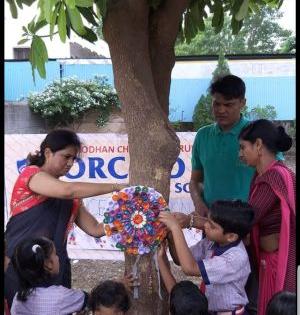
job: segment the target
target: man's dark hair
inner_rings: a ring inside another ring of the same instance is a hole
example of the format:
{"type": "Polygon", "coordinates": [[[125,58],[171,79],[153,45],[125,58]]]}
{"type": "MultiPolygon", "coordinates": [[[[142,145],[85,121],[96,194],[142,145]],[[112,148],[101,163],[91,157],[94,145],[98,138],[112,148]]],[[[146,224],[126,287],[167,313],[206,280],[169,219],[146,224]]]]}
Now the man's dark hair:
{"type": "Polygon", "coordinates": [[[208,302],[206,297],[193,282],[185,280],[187,281],[182,281],[176,284],[172,289],[170,295],[170,314],[173,315],[208,315],[208,302]]]}
{"type": "Polygon", "coordinates": [[[273,295],[267,306],[266,313],[266,315],[296,315],[297,303],[296,298],[296,294],[291,292],[285,291],[281,291],[273,295]]]}
{"type": "Polygon", "coordinates": [[[128,293],[123,283],[115,281],[109,280],[105,280],[107,281],[102,282],[96,287],[92,290],[89,298],[88,305],[90,309],[94,312],[102,306],[109,308],[114,307],[120,311],[127,312],[131,305],[130,298],[128,293]]]}
{"type": "Polygon", "coordinates": [[[220,225],[223,229],[224,234],[227,233],[236,233],[240,239],[244,238],[250,231],[254,220],[254,211],[252,207],[247,203],[240,200],[235,200],[231,201],[227,200],[218,200],[213,203],[210,208],[210,218],[215,222],[220,225]]]}
{"type": "Polygon", "coordinates": [[[244,81],[240,78],[234,75],[229,74],[231,75],[226,75],[218,78],[212,82],[211,83],[208,89],[210,94],[212,95],[216,93],[218,93],[222,94],[224,98],[228,100],[236,98],[239,98],[244,99],[245,97],[245,93],[246,89],[244,81]]]}

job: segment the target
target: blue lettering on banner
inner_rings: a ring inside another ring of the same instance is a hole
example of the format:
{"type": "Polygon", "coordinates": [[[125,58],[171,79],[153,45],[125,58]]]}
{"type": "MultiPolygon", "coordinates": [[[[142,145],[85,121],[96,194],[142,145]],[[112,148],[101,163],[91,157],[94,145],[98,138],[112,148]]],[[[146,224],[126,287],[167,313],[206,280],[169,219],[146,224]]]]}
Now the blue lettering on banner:
{"type": "Polygon", "coordinates": [[[103,171],[101,169],[104,165],[104,161],[102,158],[94,157],[90,157],[88,158],[89,162],[89,178],[96,178],[96,171],[100,178],[107,178],[107,177],[103,171]]]}
{"type": "Polygon", "coordinates": [[[85,172],[85,165],[82,159],[78,158],[77,157],[76,162],[77,162],[79,167],[78,174],[74,175],[70,174],[69,171],[66,175],[66,177],[71,179],[75,179],[79,178],[83,176],[85,172]]]}
{"type": "Polygon", "coordinates": [[[23,160],[18,160],[17,163],[17,168],[19,173],[21,173],[26,166],[27,164],[27,159],[21,159],[23,160]]]}
{"type": "Polygon", "coordinates": [[[173,175],[171,173],[171,179],[174,178],[178,178],[182,176],[184,174],[185,170],[185,166],[184,161],[180,158],[178,157],[176,162],[178,163],[178,169],[177,174],[173,175]]]}
{"type": "Polygon", "coordinates": [[[183,183],[185,184],[180,183],[176,183],[175,186],[175,193],[181,193],[183,192],[190,193],[189,187],[189,183],[183,183]]]}
{"type": "Polygon", "coordinates": [[[116,157],[110,160],[110,162],[108,164],[108,170],[110,174],[114,177],[118,179],[124,179],[128,177],[128,174],[121,175],[116,173],[115,169],[115,165],[116,161],[121,160],[121,161],[125,161],[125,157],[124,157],[118,156],[120,157],[116,157]]]}
{"type": "MultiPolygon", "coordinates": [[[[96,157],[88,157],[88,164],[86,167],[85,161],[80,158],[77,158],[76,161],[78,164],[78,171],[74,175],[74,169],[72,173],[68,172],[66,175],[67,178],[72,179],[77,179],[85,175],[86,169],[88,169],[89,178],[98,178],[96,177],[104,178],[108,178],[106,171],[104,158],[96,157]]],[[[116,164],[121,161],[125,163],[125,156],[116,156],[108,161],[107,170],[110,176],[116,179],[125,179],[128,177],[128,173],[119,174],[116,170],[116,164]]],[[[183,160],[178,157],[176,163],[178,163],[178,169],[176,173],[171,175],[171,179],[180,178],[184,174],[185,170],[185,164],[183,160]]],[[[175,185],[175,193],[180,193],[184,192],[189,193],[189,183],[184,183],[176,182],[175,185]]],[[[26,158],[21,160],[17,160],[17,168],[19,173],[25,168],[26,164],[26,158]]]]}

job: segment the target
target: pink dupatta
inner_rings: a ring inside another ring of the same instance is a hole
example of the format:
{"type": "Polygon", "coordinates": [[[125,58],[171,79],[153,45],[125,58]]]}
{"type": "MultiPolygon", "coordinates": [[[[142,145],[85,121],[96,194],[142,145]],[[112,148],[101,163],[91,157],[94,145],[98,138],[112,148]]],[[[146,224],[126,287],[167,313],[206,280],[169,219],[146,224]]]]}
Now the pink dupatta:
{"type": "MultiPolygon", "coordinates": [[[[271,187],[274,192],[278,197],[280,201],[281,213],[281,224],[279,242],[278,257],[278,261],[276,271],[275,292],[279,291],[284,289],[285,281],[287,273],[288,268],[288,260],[290,248],[291,223],[291,217],[295,222],[295,197],[293,185],[293,181],[289,172],[287,168],[274,162],[270,166],[268,170],[272,169],[277,171],[280,175],[287,189],[287,194],[285,197],[284,195],[277,185],[271,186],[271,187]]],[[[257,261],[260,262],[259,237],[259,228],[257,223],[253,228],[251,234],[251,240],[257,261]]],[[[254,195],[258,186],[254,184],[249,200],[251,201],[252,196],[254,195]]]]}

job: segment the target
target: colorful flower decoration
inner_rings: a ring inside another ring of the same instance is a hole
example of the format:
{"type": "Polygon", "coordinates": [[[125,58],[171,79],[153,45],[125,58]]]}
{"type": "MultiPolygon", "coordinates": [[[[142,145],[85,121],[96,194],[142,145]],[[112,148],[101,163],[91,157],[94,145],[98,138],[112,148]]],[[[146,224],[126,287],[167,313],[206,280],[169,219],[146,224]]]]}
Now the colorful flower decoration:
{"type": "Polygon", "coordinates": [[[153,189],[145,186],[133,186],[124,189],[118,192],[113,193],[112,198],[105,213],[103,222],[106,235],[110,237],[115,243],[117,248],[129,254],[137,255],[138,254],[143,255],[155,250],[160,243],[166,236],[167,232],[165,226],[156,219],[160,211],[171,211],[167,208],[167,204],[162,195],[153,189]]]}

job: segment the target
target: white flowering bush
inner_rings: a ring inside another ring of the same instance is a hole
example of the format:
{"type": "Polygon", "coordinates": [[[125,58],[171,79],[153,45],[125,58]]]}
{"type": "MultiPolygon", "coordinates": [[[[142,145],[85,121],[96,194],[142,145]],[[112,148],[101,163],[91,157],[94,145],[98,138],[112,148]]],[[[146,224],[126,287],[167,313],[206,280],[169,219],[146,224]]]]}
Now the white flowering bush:
{"type": "Polygon", "coordinates": [[[38,114],[49,122],[52,126],[65,126],[74,122],[77,122],[83,119],[85,113],[91,110],[95,110],[99,113],[95,122],[98,126],[102,126],[106,123],[113,108],[120,107],[120,103],[118,97],[114,88],[107,83],[107,78],[102,76],[95,76],[94,79],[85,81],[74,77],[70,77],[60,80],[56,80],[49,84],[44,91],[31,93],[28,98],[28,105],[33,112],[38,114]]]}

